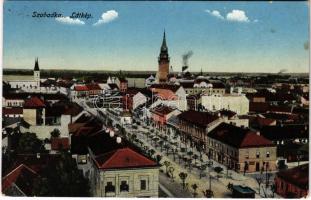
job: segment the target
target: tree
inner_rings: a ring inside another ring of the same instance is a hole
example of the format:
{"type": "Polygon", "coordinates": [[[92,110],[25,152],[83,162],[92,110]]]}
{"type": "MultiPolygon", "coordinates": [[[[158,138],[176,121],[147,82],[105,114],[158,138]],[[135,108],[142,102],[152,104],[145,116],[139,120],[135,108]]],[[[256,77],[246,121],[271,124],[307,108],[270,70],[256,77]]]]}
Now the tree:
{"type": "Polygon", "coordinates": [[[255,177],[256,182],[258,183],[259,189],[259,194],[260,196],[261,183],[263,182],[262,175],[262,171],[260,174],[255,177]]]}
{"type": "Polygon", "coordinates": [[[215,167],[214,170],[217,174],[218,179],[219,178],[219,174],[223,171],[223,168],[219,167],[215,167]]]}
{"type": "Polygon", "coordinates": [[[173,161],[175,161],[175,156],[178,151],[176,148],[173,148],[172,151],[173,157],[173,161]]]}
{"type": "Polygon", "coordinates": [[[194,191],[193,194],[194,199],[197,195],[197,192],[196,191],[198,187],[197,184],[192,184],[191,186],[194,191]]]}
{"type": "Polygon", "coordinates": [[[207,166],[205,165],[201,165],[199,168],[200,172],[199,175],[200,179],[203,177],[204,173],[205,169],[206,171],[207,166]]]}
{"type": "Polygon", "coordinates": [[[157,163],[159,164],[162,158],[162,156],[158,154],[156,157],[157,163]]]}
{"type": "Polygon", "coordinates": [[[243,169],[244,173],[244,177],[245,175],[245,174],[248,169],[248,164],[245,160],[244,167],[244,171],[243,169]]]}
{"type": "Polygon", "coordinates": [[[208,189],[204,191],[202,191],[205,197],[208,198],[212,198],[214,195],[212,190],[208,189]]]}
{"type": "Polygon", "coordinates": [[[161,153],[163,150],[164,141],[162,139],[160,142],[159,140],[160,149],[161,147],[161,153]]]}
{"type": "Polygon", "coordinates": [[[187,174],[188,173],[182,172],[178,174],[180,175],[179,176],[182,181],[183,190],[184,189],[185,189],[187,174]]]}
{"type": "Polygon", "coordinates": [[[21,136],[18,142],[17,151],[19,153],[36,153],[40,152],[44,149],[42,141],[38,139],[35,133],[32,133],[29,132],[21,134],[21,136]]]}
{"type": "Polygon", "coordinates": [[[37,196],[47,196],[68,197],[85,197],[90,195],[89,191],[90,189],[88,180],[84,177],[82,172],[78,169],[75,161],[71,158],[70,154],[66,153],[67,152],[62,152],[59,159],[54,162],[51,162],[47,165],[43,167],[42,171],[39,176],[35,179],[34,184],[32,190],[32,195],[37,196]]]}
{"type": "Polygon", "coordinates": [[[173,180],[171,181],[174,181],[174,177],[175,179],[174,174],[173,172],[175,171],[175,168],[171,166],[168,168],[168,173],[169,177],[173,180]]]}
{"type": "Polygon", "coordinates": [[[50,133],[52,135],[50,136],[56,138],[60,136],[60,130],[56,128],[50,133]]]}
{"type": "Polygon", "coordinates": [[[168,174],[168,167],[172,164],[168,161],[164,161],[164,165],[166,169],[166,173],[168,174]]]}
{"type": "Polygon", "coordinates": [[[166,145],[164,145],[165,150],[166,148],[166,154],[167,156],[170,149],[170,147],[167,143],[166,145]]]}
{"type": "Polygon", "coordinates": [[[196,154],[194,154],[193,157],[194,161],[195,159],[195,163],[196,165],[196,160],[200,157],[196,154]]]}

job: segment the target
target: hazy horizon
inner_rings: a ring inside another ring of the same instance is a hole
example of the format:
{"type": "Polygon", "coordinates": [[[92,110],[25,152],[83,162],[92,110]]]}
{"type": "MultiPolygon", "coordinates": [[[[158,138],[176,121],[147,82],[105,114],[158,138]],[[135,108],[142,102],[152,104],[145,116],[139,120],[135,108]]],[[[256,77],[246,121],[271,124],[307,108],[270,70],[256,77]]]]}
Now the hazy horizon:
{"type": "Polygon", "coordinates": [[[283,70],[289,73],[309,73],[309,15],[308,2],[180,2],[105,2],[95,1],[90,4],[86,2],[49,2],[5,1],[4,6],[4,14],[3,65],[12,68],[33,69],[35,57],[39,57],[39,64],[41,69],[105,70],[124,70],[129,71],[140,70],[156,71],[158,67],[157,59],[160,49],[164,28],[166,32],[166,36],[171,65],[174,71],[181,71],[182,63],[182,55],[191,49],[195,54],[189,59],[190,71],[204,71],[240,73],[276,73],[283,70]],[[33,12],[42,13],[54,13],[62,14],[63,18],[32,17],[33,12]],[[69,18],[73,12],[81,12],[91,14],[92,18],[69,18]]]}

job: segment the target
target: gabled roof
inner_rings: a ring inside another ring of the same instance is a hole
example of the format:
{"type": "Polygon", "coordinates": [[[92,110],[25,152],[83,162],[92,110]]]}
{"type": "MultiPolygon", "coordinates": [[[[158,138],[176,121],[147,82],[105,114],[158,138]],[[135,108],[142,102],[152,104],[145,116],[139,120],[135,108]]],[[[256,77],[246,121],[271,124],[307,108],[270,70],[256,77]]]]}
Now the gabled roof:
{"type": "Polygon", "coordinates": [[[89,84],[85,86],[89,89],[87,90],[102,90],[101,87],[97,84],[89,84]]]}
{"type": "Polygon", "coordinates": [[[210,132],[208,133],[208,137],[212,138],[228,145],[238,148],[243,148],[260,147],[271,146],[275,146],[271,141],[247,129],[239,127],[229,124],[225,123],[221,123],[215,128],[210,132]]]}
{"type": "Polygon", "coordinates": [[[2,113],[5,114],[23,114],[23,108],[19,107],[14,107],[16,108],[3,108],[2,113]]]}
{"type": "Polygon", "coordinates": [[[109,86],[111,90],[119,89],[118,85],[114,83],[108,83],[109,86]]]}
{"type": "Polygon", "coordinates": [[[95,157],[96,164],[99,169],[115,169],[130,168],[151,167],[156,167],[157,163],[138,153],[127,147],[125,148],[119,149],[100,155],[95,157]]]}
{"type": "Polygon", "coordinates": [[[287,140],[299,138],[309,138],[309,129],[308,125],[284,125],[280,126],[265,126],[261,128],[261,135],[270,140],[287,140]]]}
{"type": "Polygon", "coordinates": [[[216,115],[209,112],[202,112],[191,110],[187,110],[189,111],[182,112],[182,113],[178,115],[179,120],[183,120],[201,127],[207,127],[207,125],[214,121],[215,121],[220,118],[216,115]]]}
{"type": "Polygon", "coordinates": [[[309,188],[308,184],[309,180],[309,164],[304,164],[291,169],[286,170],[278,172],[277,175],[277,176],[290,183],[298,187],[303,189],[307,189],[309,188]]]}
{"type": "Polygon", "coordinates": [[[154,84],[150,86],[150,88],[159,89],[171,90],[172,91],[175,93],[181,86],[179,85],[163,84],[154,84]]]}
{"type": "Polygon", "coordinates": [[[10,195],[9,189],[13,186],[14,188],[14,183],[18,188],[19,190],[23,192],[26,196],[30,196],[32,192],[32,188],[34,181],[34,180],[38,175],[38,174],[27,166],[23,164],[22,164],[18,166],[18,167],[14,169],[5,176],[2,179],[2,192],[6,194],[9,193],[8,195],[10,195]]]}
{"type": "Polygon", "coordinates": [[[89,91],[89,88],[87,86],[83,85],[76,85],[78,86],[74,86],[74,90],[77,91],[89,91]]]}
{"type": "Polygon", "coordinates": [[[172,108],[165,105],[159,104],[161,105],[158,105],[149,111],[155,114],[163,116],[168,114],[174,111],[175,109],[172,108]]]}
{"type": "Polygon", "coordinates": [[[24,106],[22,107],[27,108],[42,108],[47,106],[43,103],[45,102],[39,98],[35,96],[30,98],[26,100],[25,101],[24,106]]]}

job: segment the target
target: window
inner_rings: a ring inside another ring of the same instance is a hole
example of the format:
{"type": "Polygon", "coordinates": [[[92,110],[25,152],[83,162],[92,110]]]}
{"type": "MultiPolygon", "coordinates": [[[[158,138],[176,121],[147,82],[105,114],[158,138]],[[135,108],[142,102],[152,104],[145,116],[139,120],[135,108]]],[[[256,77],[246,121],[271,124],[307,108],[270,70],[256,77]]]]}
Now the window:
{"type": "Polygon", "coordinates": [[[128,186],[127,181],[121,181],[120,190],[120,192],[125,191],[127,191],[128,193],[129,189],[129,184],[128,186]]]}
{"type": "Polygon", "coordinates": [[[260,152],[257,151],[256,154],[256,158],[259,158],[260,156],[260,152]]]}
{"type": "Polygon", "coordinates": [[[270,153],[271,152],[267,151],[266,156],[268,159],[270,157],[270,153]]]}
{"type": "Polygon", "coordinates": [[[245,154],[245,158],[248,159],[249,159],[249,154],[248,150],[245,154]]]}
{"type": "Polygon", "coordinates": [[[147,188],[146,180],[140,180],[140,190],[146,190],[147,188]]]}
{"type": "Polygon", "coordinates": [[[107,182],[107,185],[105,186],[105,190],[106,194],[108,192],[115,192],[115,186],[112,185],[112,182],[107,182]]]}

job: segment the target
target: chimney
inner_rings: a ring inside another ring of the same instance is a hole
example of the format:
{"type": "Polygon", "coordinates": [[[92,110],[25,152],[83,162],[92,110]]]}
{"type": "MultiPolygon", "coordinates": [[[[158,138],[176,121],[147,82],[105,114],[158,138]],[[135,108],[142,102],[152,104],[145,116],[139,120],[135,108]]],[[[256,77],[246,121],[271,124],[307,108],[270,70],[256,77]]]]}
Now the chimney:
{"type": "Polygon", "coordinates": [[[121,137],[117,137],[116,140],[116,141],[119,145],[122,141],[121,137]]]}

